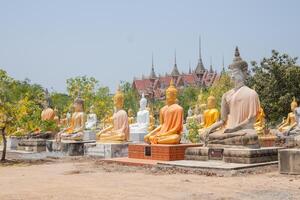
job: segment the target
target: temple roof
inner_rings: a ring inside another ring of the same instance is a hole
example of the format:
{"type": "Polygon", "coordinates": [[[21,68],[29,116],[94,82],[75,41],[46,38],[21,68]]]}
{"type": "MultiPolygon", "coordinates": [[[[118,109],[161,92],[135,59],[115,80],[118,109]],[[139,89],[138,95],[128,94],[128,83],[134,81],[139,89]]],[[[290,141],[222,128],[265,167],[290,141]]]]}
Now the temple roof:
{"type": "Polygon", "coordinates": [[[199,58],[197,66],[195,70],[195,73],[198,74],[203,74],[206,70],[203,64],[201,53],[201,39],[199,36],[199,58]]]}
{"type": "Polygon", "coordinates": [[[180,72],[179,71],[176,63],[175,62],[173,69],[171,73],[172,76],[180,76],[180,72]]]}

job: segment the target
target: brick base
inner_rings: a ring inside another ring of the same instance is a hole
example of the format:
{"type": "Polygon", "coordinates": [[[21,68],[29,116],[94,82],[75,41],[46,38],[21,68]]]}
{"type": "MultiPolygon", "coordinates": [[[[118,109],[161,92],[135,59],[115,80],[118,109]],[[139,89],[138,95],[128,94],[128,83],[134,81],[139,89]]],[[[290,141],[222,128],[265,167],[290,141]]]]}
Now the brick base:
{"type": "Polygon", "coordinates": [[[184,159],[185,151],[188,147],[199,147],[202,145],[200,144],[187,144],[167,145],[158,145],[138,144],[129,144],[128,149],[128,156],[129,158],[142,159],[159,160],[163,161],[182,160],[184,159]]]}

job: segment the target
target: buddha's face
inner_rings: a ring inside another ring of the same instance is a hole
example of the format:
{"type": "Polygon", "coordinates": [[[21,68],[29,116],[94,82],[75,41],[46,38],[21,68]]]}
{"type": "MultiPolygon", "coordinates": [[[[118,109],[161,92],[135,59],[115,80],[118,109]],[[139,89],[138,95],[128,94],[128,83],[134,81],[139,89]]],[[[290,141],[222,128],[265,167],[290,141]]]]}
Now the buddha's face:
{"type": "Polygon", "coordinates": [[[212,109],[215,108],[216,104],[216,100],[213,98],[208,98],[207,101],[207,105],[208,109],[212,109]]]}
{"type": "Polygon", "coordinates": [[[232,82],[235,83],[235,84],[244,82],[245,79],[244,74],[245,73],[241,72],[243,71],[237,68],[230,70],[230,77],[232,82]]]}
{"type": "Polygon", "coordinates": [[[82,112],[83,110],[83,105],[77,102],[75,102],[74,105],[74,111],[77,112],[82,112]]]}
{"type": "Polygon", "coordinates": [[[124,102],[123,98],[120,96],[116,97],[114,99],[114,105],[116,109],[120,109],[123,108],[124,102]]]}

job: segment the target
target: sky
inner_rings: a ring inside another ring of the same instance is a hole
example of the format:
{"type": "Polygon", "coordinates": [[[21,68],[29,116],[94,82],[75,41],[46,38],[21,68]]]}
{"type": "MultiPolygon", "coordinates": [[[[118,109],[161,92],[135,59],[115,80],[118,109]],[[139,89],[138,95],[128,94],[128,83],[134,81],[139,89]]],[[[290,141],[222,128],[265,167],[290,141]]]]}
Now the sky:
{"type": "Polygon", "coordinates": [[[132,82],[133,78],[150,74],[152,52],[154,56],[154,66],[157,74],[171,73],[174,63],[174,53],[176,49],[178,70],[187,73],[190,66],[196,68],[198,57],[198,39],[201,34],[202,46],[202,56],[205,67],[209,68],[211,62],[214,69],[220,71],[222,67],[222,57],[226,67],[230,64],[233,58],[235,46],[239,46],[241,57],[247,61],[258,60],[271,55],[272,48],[295,57],[300,55],[300,46],[299,42],[300,32],[300,1],[296,0],[171,0],[85,0],[5,0],[0,0],[0,68],[6,70],[10,76],[20,80],[27,78],[33,83],[38,83],[52,91],[66,92],[66,79],[73,77],[86,75],[95,77],[99,82],[99,86],[109,86],[113,91],[121,80],[132,82]]]}

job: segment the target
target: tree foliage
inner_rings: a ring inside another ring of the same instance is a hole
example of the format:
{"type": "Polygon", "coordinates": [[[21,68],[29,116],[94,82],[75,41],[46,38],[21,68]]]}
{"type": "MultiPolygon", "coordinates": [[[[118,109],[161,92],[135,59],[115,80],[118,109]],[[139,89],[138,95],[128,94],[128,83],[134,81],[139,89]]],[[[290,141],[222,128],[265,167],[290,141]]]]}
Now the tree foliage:
{"type": "Polygon", "coordinates": [[[273,50],[271,57],[267,58],[263,58],[259,64],[253,61],[252,63],[253,69],[252,68],[253,75],[248,79],[248,84],[258,92],[260,98],[261,104],[266,114],[266,118],[273,124],[278,123],[278,121],[281,121],[282,117],[287,115],[288,112],[290,112],[290,104],[294,96],[298,101],[300,97],[300,67],[296,66],[296,62],[297,58],[293,58],[286,54],[282,54],[277,51],[273,50]]]}

